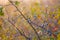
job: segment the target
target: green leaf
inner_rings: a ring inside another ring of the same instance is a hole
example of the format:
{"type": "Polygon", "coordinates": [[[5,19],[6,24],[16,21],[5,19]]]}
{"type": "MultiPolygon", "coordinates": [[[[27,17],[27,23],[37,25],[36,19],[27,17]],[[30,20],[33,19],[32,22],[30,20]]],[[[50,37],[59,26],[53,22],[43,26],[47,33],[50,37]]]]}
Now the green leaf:
{"type": "Polygon", "coordinates": [[[32,40],[37,40],[36,36],[34,36],[32,40]]]}
{"type": "Polygon", "coordinates": [[[54,40],[55,39],[51,37],[50,40],[54,40]]]}
{"type": "Polygon", "coordinates": [[[0,12],[0,16],[4,16],[4,13],[2,12],[0,12]]]}
{"type": "Polygon", "coordinates": [[[3,16],[4,15],[3,11],[3,7],[0,7],[0,16],[3,16]]]}
{"type": "Polygon", "coordinates": [[[17,7],[20,3],[21,2],[15,1],[15,5],[17,5],[17,7]]]}
{"type": "Polygon", "coordinates": [[[33,16],[36,10],[35,8],[31,8],[31,12],[33,16]]]}

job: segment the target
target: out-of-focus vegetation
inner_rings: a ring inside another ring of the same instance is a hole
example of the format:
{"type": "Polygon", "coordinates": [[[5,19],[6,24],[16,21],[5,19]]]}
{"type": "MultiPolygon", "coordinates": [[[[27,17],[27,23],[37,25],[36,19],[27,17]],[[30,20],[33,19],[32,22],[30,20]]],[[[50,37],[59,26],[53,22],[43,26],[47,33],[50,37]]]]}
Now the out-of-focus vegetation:
{"type": "MultiPolygon", "coordinates": [[[[55,6],[56,3],[54,3],[47,4],[47,8],[46,6],[43,2],[39,3],[40,2],[35,2],[27,3],[27,4],[22,1],[21,2],[19,1],[15,1],[11,2],[15,5],[13,5],[10,3],[9,5],[5,5],[2,7],[0,7],[0,40],[28,40],[29,37],[30,39],[31,40],[38,40],[38,38],[36,34],[37,31],[38,34],[40,39],[43,40],[60,40],[60,5],[56,5],[55,6]],[[33,28],[30,26],[28,22],[30,22],[33,26],[34,27],[36,32],[34,32],[33,28]],[[23,18],[25,17],[23,17],[24,15],[27,19],[27,20],[23,18]],[[22,11],[23,16],[20,14],[22,11]],[[21,12],[19,14],[19,9],[21,12]],[[4,10],[2,9],[5,8],[4,10]],[[7,16],[6,18],[4,17],[7,16]],[[16,9],[17,7],[18,9],[16,9]]],[[[57,4],[59,3],[57,1],[57,3],[57,4]]]]}
{"type": "Polygon", "coordinates": [[[3,8],[4,7],[0,7],[0,16],[3,16],[4,15],[3,8]]]}

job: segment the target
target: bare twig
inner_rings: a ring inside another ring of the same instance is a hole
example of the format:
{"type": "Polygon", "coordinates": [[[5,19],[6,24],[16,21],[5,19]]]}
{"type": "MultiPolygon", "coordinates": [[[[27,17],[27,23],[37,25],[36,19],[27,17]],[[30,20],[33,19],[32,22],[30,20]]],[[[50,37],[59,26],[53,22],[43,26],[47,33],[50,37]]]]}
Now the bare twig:
{"type": "Polygon", "coordinates": [[[41,40],[36,30],[28,20],[22,13],[17,7],[18,6],[16,6],[12,3],[13,2],[9,0],[9,1],[17,10],[22,16],[29,24],[33,29],[36,34],[38,38],[38,40],[41,40]]]}
{"type": "Polygon", "coordinates": [[[14,23],[9,20],[9,17],[7,9],[6,11],[8,16],[8,20],[7,21],[14,26],[16,30],[18,30],[19,33],[27,39],[29,40],[31,38],[28,38],[25,34],[21,33],[21,31],[16,27],[14,23]]]}

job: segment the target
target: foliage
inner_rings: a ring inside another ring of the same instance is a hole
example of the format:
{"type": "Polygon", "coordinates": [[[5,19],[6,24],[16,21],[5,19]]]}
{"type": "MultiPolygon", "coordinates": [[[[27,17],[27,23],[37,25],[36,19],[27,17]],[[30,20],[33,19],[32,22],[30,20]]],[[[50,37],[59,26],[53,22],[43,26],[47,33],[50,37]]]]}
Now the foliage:
{"type": "Polygon", "coordinates": [[[36,36],[34,36],[32,40],[37,40],[36,36]]]}
{"type": "MultiPolygon", "coordinates": [[[[28,10],[22,11],[22,13],[26,13],[25,11],[27,11],[27,12],[29,15],[27,15],[27,17],[29,19],[29,17],[32,22],[31,23],[37,31],[38,30],[38,28],[40,28],[41,27],[42,28],[41,30],[44,30],[42,31],[43,33],[42,35],[40,34],[39,35],[43,36],[41,38],[42,40],[48,40],[47,35],[49,36],[49,33],[47,31],[48,31],[48,29],[51,30],[51,32],[55,33],[56,31],[55,32],[52,31],[53,27],[55,27],[57,25],[58,28],[60,24],[60,7],[58,7],[56,9],[54,8],[55,11],[50,10],[52,9],[52,7],[49,7],[47,9],[44,6],[42,6],[40,4],[36,2],[31,4],[29,8],[28,7],[27,5],[23,4],[23,6],[25,6],[25,8],[24,9],[26,9],[26,8],[29,9],[29,11],[28,10]],[[36,20],[34,20],[34,16],[38,18],[36,20]],[[45,33],[45,29],[47,29],[47,31],[45,33]],[[57,23],[55,26],[55,21],[57,23]],[[43,35],[47,34],[46,36],[43,35]],[[32,19],[31,16],[32,16],[32,19]],[[47,12],[46,11],[47,11],[47,12]],[[31,14],[31,15],[30,14],[31,14]],[[39,21],[38,21],[39,20],[39,21]],[[57,22],[56,21],[57,21],[57,22]],[[36,24],[35,24],[36,23],[36,24]],[[58,24],[58,25],[57,24],[58,24]],[[39,26],[39,27],[38,27],[39,26]],[[41,27],[42,26],[42,27],[41,27]],[[47,32],[47,33],[46,33],[47,32]],[[48,33],[48,34],[47,34],[48,33]]],[[[17,19],[15,19],[15,17],[13,18],[12,14],[11,16],[9,15],[9,20],[11,20],[11,22],[14,27],[15,28],[15,25],[17,28],[20,29],[20,32],[24,34],[27,36],[30,37],[31,34],[32,40],[37,40],[38,38],[35,35],[33,35],[33,32],[35,34],[32,28],[31,28],[31,26],[29,26],[29,25],[23,17],[21,17],[21,15],[19,16],[19,14],[18,15],[16,15],[17,17],[16,17],[17,19]],[[15,20],[12,20],[12,19],[15,19],[15,20]],[[23,32],[23,31],[25,31],[23,32]],[[19,16],[19,17],[18,16],[19,16]],[[23,19],[23,20],[22,19],[23,19]],[[21,21],[22,20],[22,21],[21,21]],[[32,32],[32,33],[31,33],[32,32]]],[[[14,29],[13,28],[10,24],[7,23],[7,25],[4,25],[4,27],[1,26],[1,23],[3,25],[0,19],[0,31],[1,29],[4,29],[4,32],[3,31],[1,32],[2,33],[2,35],[0,35],[2,37],[2,40],[12,40],[13,39],[14,40],[16,38],[17,40],[20,39],[20,40],[28,40],[24,37],[24,35],[19,35],[17,33],[20,33],[14,29]],[[10,37],[7,38],[7,37],[5,34],[9,35],[10,37]],[[15,37],[16,35],[15,34],[17,34],[18,37],[17,38],[15,37]],[[7,25],[8,25],[8,27],[10,26],[10,28],[7,28],[7,25]],[[9,32],[10,34],[7,33],[9,32]],[[6,27],[6,28],[5,28],[6,27]],[[5,28],[5,29],[4,29],[5,28]],[[9,39],[8,39],[9,38],[9,39]]],[[[0,7],[0,16],[4,16],[3,7],[0,7]]],[[[15,3],[16,6],[14,7],[19,6],[20,3],[19,1],[15,1],[14,3],[15,3]]],[[[60,34],[57,35],[57,40],[60,40],[60,34]]],[[[13,11],[12,10],[10,14],[14,13],[15,14],[16,10],[13,10],[13,11]],[[13,12],[13,11],[15,11],[13,12]]],[[[5,24],[5,22],[8,22],[8,20],[7,19],[4,19],[4,24],[5,24]],[[7,20],[7,21],[6,21],[7,20]]],[[[54,38],[51,37],[50,40],[54,40],[54,38]]],[[[8,11],[10,10],[8,9],[8,11]]],[[[19,12],[16,12],[19,13],[19,12]]],[[[42,4],[42,5],[44,5],[42,4]]],[[[54,6],[53,6],[54,7],[54,6]]],[[[22,9],[22,8],[21,8],[22,9]]],[[[18,10],[17,10],[18,11],[18,10]]],[[[24,16],[24,15],[23,15],[24,16]]],[[[29,21],[29,20],[28,20],[29,21]]],[[[39,30],[40,30],[40,29],[39,30]]]]}
{"type": "Polygon", "coordinates": [[[21,3],[19,1],[15,1],[15,5],[19,6],[18,5],[21,3]]]}
{"type": "Polygon", "coordinates": [[[8,40],[7,36],[6,35],[2,35],[2,40],[8,40]]]}
{"type": "Polygon", "coordinates": [[[4,7],[0,7],[0,16],[3,16],[4,15],[3,8],[4,7]]]}
{"type": "Polygon", "coordinates": [[[60,40],[60,32],[57,36],[57,40],[60,40]]]}
{"type": "Polygon", "coordinates": [[[0,24],[0,29],[1,31],[2,27],[0,24]]]}

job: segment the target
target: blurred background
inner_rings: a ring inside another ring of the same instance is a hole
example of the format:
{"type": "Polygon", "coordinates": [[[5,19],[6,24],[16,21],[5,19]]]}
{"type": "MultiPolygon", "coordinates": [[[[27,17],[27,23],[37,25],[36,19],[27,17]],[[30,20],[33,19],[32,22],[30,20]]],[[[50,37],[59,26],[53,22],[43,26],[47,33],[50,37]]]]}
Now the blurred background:
{"type": "Polygon", "coordinates": [[[60,40],[60,0],[0,0],[0,40],[60,40]]]}

